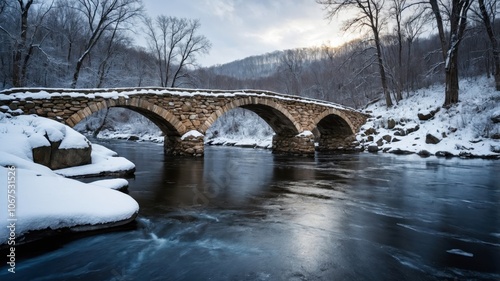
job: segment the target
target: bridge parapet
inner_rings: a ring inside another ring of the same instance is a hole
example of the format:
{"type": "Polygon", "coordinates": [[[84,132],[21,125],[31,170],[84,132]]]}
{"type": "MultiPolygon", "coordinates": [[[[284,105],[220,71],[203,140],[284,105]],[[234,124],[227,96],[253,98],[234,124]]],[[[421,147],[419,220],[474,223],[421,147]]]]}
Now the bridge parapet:
{"type": "Polygon", "coordinates": [[[320,142],[318,147],[324,150],[334,150],[341,146],[345,148],[355,132],[366,122],[367,116],[351,108],[328,102],[280,94],[266,91],[244,90],[233,91],[156,88],[79,89],[46,89],[19,88],[0,91],[0,110],[10,110],[22,114],[35,114],[62,122],[72,127],[90,115],[103,109],[114,107],[122,107],[137,111],[155,123],[165,133],[165,153],[177,155],[203,155],[203,136],[213,123],[222,115],[235,108],[244,108],[255,112],[272,127],[276,134],[273,140],[273,149],[275,153],[314,154],[314,141],[320,142]],[[195,131],[200,135],[186,137],[187,133],[195,131]]]}

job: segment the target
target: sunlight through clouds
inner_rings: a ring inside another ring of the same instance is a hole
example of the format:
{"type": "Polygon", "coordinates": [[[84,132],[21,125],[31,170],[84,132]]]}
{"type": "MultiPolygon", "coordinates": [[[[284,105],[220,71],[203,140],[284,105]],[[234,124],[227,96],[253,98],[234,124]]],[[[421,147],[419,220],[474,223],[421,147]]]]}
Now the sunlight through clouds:
{"type": "Polygon", "coordinates": [[[204,66],[221,64],[251,56],[281,50],[324,45],[329,44],[336,46],[353,39],[357,34],[345,34],[341,29],[341,24],[335,20],[331,22],[325,19],[325,15],[320,5],[310,0],[304,0],[288,1],[284,0],[266,1],[219,0],[215,1],[209,0],[171,0],[167,2],[160,0],[144,0],[145,8],[150,15],[155,16],[161,14],[172,16],[199,19],[201,23],[200,32],[210,40],[213,46],[209,55],[200,58],[199,62],[204,66]]]}

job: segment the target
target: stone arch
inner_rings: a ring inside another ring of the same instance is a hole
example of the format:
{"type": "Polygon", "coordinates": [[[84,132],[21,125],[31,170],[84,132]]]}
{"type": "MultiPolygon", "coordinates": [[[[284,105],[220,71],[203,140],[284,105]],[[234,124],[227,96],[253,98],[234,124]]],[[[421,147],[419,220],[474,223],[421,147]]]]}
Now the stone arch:
{"type": "Polygon", "coordinates": [[[277,135],[296,135],[303,131],[301,126],[289,112],[288,110],[278,103],[268,98],[250,97],[245,97],[227,103],[208,117],[204,124],[200,128],[200,132],[204,134],[218,118],[227,112],[238,107],[250,110],[258,115],[267,122],[277,135]]]}
{"type": "Polygon", "coordinates": [[[126,99],[122,97],[116,99],[107,99],[103,101],[97,102],[90,101],[87,107],[84,108],[75,113],[64,122],[71,127],[73,127],[82,120],[94,113],[106,108],[119,107],[127,108],[141,114],[150,120],[161,129],[164,134],[168,136],[180,136],[186,132],[186,128],[178,118],[163,108],[153,104],[145,99],[137,98],[126,99]]]}
{"type": "Polygon", "coordinates": [[[317,138],[320,135],[329,135],[348,136],[352,135],[356,132],[356,128],[353,124],[350,119],[346,114],[339,110],[334,108],[332,108],[324,111],[316,117],[312,124],[313,127],[309,129],[314,133],[317,138]]]}

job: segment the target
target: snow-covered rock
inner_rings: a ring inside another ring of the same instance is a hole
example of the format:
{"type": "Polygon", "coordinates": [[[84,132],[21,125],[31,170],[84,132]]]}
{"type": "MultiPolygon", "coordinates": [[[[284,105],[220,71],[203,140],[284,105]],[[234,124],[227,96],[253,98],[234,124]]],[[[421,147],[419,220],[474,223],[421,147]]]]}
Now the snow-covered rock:
{"type": "Polygon", "coordinates": [[[0,141],[3,145],[2,149],[5,151],[15,151],[19,152],[18,156],[46,166],[52,169],[57,169],[87,164],[91,162],[91,149],[90,142],[82,135],[71,128],[55,121],[33,115],[29,115],[11,116],[11,113],[0,113],[0,141]]]}

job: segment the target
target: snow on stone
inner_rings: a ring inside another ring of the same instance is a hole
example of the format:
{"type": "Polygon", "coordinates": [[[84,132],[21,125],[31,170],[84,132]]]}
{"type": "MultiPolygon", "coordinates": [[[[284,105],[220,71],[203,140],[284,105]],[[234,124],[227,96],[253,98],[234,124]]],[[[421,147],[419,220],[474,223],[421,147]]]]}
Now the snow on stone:
{"type": "Polygon", "coordinates": [[[128,182],[126,179],[122,179],[121,178],[117,179],[112,179],[100,180],[89,183],[90,185],[94,185],[97,186],[111,189],[118,190],[125,188],[128,186],[128,182]]]}
{"type": "Polygon", "coordinates": [[[48,99],[52,97],[68,96],[72,98],[81,97],[94,98],[99,97],[117,99],[120,97],[128,98],[134,95],[147,93],[149,94],[162,95],[166,94],[171,95],[190,97],[202,95],[206,96],[223,97],[249,96],[256,97],[265,97],[274,98],[282,100],[298,100],[302,102],[316,104],[339,109],[347,109],[354,110],[354,109],[330,102],[303,97],[281,94],[269,91],[249,90],[218,90],[196,89],[187,89],[177,88],[175,89],[146,87],[144,88],[124,88],[110,89],[106,92],[101,89],[86,89],[79,92],[75,90],[68,91],[67,89],[50,89],[50,93],[43,89],[29,88],[16,88],[8,90],[0,91],[0,100],[11,100],[19,98],[23,100],[29,97],[35,99],[48,99]],[[12,94],[12,90],[19,91],[12,94]]]}
{"type": "Polygon", "coordinates": [[[189,137],[194,137],[196,138],[203,137],[205,136],[196,130],[192,130],[184,134],[181,138],[181,140],[183,140],[189,137]]]}
{"type": "Polygon", "coordinates": [[[85,136],[80,134],[71,128],[65,125],[53,120],[32,115],[22,115],[13,117],[7,113],[0,113],[0,138],[2,145],[1,150],[6,151],[11,151],[21,157],[28,159],[32,159],[32,149],[43,146],[50,146],[48,139],[53,142],[57,142],[62,141],[59,148],[63,149],[74,148],[84,148],[89,147],[90,143],[85,136]]]}
{"type": "Polygon", "coordinates": [[[92,154],[91,152],[92,164],[78,166],[55,170],[54,172],[60,175],[67,177],[75,177],[89,175],[96,175],[108,172],[109,173],[123,172],[135,169],[135,164],[123,157],[117,157],[115,152],[108,149],[100,145],[92,144],[92,154]]]}
{"type": "Polygon", "coordinates": [[[296,136],[300,137],[306,137],[311,136],[314,134],[310,131],[306,130],[307,131],[304,131],[296,136]]]}

